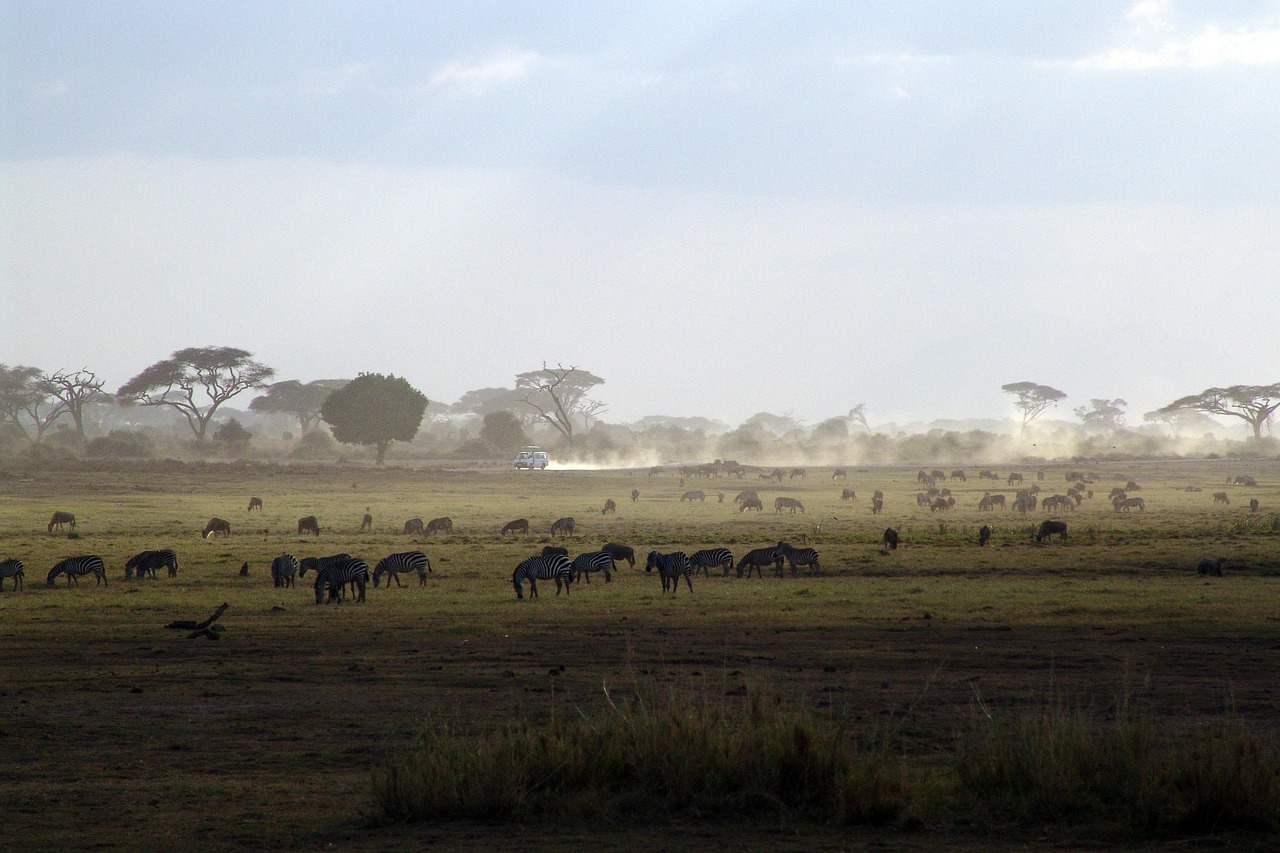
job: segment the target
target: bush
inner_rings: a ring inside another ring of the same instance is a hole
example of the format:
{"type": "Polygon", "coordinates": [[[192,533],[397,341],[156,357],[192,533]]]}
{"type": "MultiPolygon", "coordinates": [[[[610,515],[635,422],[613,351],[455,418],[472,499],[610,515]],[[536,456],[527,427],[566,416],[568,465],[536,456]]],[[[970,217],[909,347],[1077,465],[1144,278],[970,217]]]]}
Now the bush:
{"type": "Polygon", "coordinates": [[[338,447],[336,442],[326,429],[316,428],[304,434],[298,441],[291,454],[294,458],[303,459],[325,459],[332,458],[338,453],[338,447]]]}
{"type": "Polygon", "coordinates": [[[247,447],[253,435],[241,425],[237,419],[232,418],[218,426],[213,436],[213,440],[227,449],[239,451],[247,447]]]}
{"type": "Polygon", "coordinates": [[[150,436],[141,431],[113,430],[108,435],[91,440],[86,447],[86,454],[93,458],[141,458],[150,457],[154,452],[154,443],[150,436]]]}

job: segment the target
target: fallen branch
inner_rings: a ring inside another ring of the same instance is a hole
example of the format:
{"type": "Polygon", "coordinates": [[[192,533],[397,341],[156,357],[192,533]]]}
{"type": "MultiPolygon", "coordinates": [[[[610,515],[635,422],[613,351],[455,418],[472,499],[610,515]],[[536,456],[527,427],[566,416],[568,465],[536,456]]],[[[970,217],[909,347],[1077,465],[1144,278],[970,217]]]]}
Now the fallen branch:
{"type": "Polygon", "coordinates": [[[228,607],[229,603],[222,603],[208,619],[198,623],[192,620],[173,621],[164,627],[168,629],[187,630],[196,632],[188,636],[188,640],[197,636],[207,636],[211,639],[217,639],[210,627],[215,622],[219,619],[228,607]]]}

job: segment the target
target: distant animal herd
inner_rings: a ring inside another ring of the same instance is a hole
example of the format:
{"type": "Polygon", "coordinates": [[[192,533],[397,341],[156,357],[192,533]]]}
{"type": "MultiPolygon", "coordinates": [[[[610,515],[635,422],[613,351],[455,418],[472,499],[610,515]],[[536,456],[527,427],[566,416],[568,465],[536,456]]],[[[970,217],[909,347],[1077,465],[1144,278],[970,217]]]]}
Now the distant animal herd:
{"type": "MultiPolygon", "coordinates": [[[[315,602],[341,601],[349,587],[357,601],[364,601],[370,574],[376,588],[384,578],[402,587],[399,574],[416,575],[421,586],[433,568],[425,552],[413,550],[393,553],[377,562],[371,574],[366,561],[346,553],[300,559],[285,552],[272,561],[270,574],[275,587],[293,587],[296,579],[313,570],[315,602]]],[[[693,553],[649,551],[645,565],[646,572],[658,571],[663,591],[675,594],[682,580],[692,593],[692,577],[718,567],[726,578],[734,570],[739,577],[763,576],[762,568],[770,565],[779,578],[788,564],[793,577],[803,568],[811,577],[821,575],[820,554],[804,542],[799,549],[780,539],[776,544],[750,550],[739,559],[727,548],[702,549],[693,553]]],[[[584,552],[571,559],[563,546],[549,546],[518,564],[511,578],[518,599],[523,599],[526,582],[532,597],[537,597],[537,580],[552,580],[568,596],[571,582],[590,581],[590,575],[600,572],[608,583],[621,560],[635,567],[635,550],[625,544],[607,543],[598,550],[584,552]]],[[[1034,484],[1023,489],[1024,474],[1012,471],[1005,478],[986,468],[976,478],[1017,487],[1010,502],[1003,493],[986,490],[977,503],[978,512],[1072,512],[1094,496],[1093,486],[1102,479],[1096,472],[1067,471],[1065,493],[1043,495],[1046,472],[1037,470],[1034,484]]],[[[957,498],[941,482],[968,482],[965,470],[918,470],[916,506],[929,508],[930,514],[947,512],[957,506],[957,498]]],[[[125,580],[154,578],[162,568],[168,577],[178,576],[178,555],[172,548],[142,551],[124,562],[125,580]]],[[[46,575],[46,585],[54,586],[59,575],[65,575],[68,586],[78,585],[81,577],[93,574],[96,585],[108,585],[105,563],[98,555],[78,555],[58,561],[46,575]]],[[[688,478],[745,477],[749,469],[735,462],[717,462],[677,468],[681,484],[688,478]]],[[[1130,480],[1109,490],[1107,497],[1116,513],[1147,510],[1139,483],[1130,480]]],[[[404,535],[432,536],[455,533],[453,518],[445,516],[425,521],[416,517],[405,521],[404,535]]],[[[1066,542],[1069,524],[1061,519],[1046,519],[1039,524],[1033,536],[1037,544],[1053,538],[1066,542]]],[[[24,587],[24,563],[11,557],[0,562],[0,593],[9,578],[15,591],[24,587]]],[[[76,535],[76,516],[68,511],[54,511],[45,530],[76,535]]],[[[740,513],[763,510],[764,503],[755,489],[743,489],[732,500],[740,513]]],[[[578,522],[570,515],[552,521],[547,532],[553,537],[574,537],[578,522]]],[[[233,534],[230,521],[212,516],[201,531],[202,539],[233,534]]],[[[781,483],[784,479],[807,478],[805,468],[777,469],[759,473],[759,479],[781,483]]],[[[773,501],[775,513],[806,514],[805,504],[793,497],[778,496],[773,501]]],[[[297,534],[319,537],[322,529],[315,514],[297,519],[297,534]]],[[[530,520],[517,518],[503,524],[499,536],[531,534],[530,520]]],[[[1224,558],[1206,558],[1197,565],[1198,574],[1221,576],[1224,558]]],[[[897,530],[888,526],[881,537],[884,554],[898,549],[901,539],[897,530]]],[[[872,515],[882,514],[886,495],[876,488],[868,505],[872,515]]],[[[679,503],[706,503],[706,491],[692,490],[680,494],[679,503]]],[[[1227,477],[1226,486],[1258,486],[1254,476],[1227,477]]],[[[1211,495],[1212,506],[1231,506],[1230,492],[1218,490],[1211,495]]],[[[984,523],[979,530],[978,546],[988,546],[993,530],[984,523]]],[[[367,507],[360,523],[361,532],[372,531],[373,517],[367,507]]],[[[264,511],[261,497],[250,497],[247,512],[264,511]]],[[[845,486],[838,497],[842,501],[857,501],[856,491],[845,486]]],[[[601,514],[617,515],[617,501],[606,499],[601,514]]],[[[831,481],[846,481],[848,470],[836,467],[831,481]]],[[[1260,510],[1260,500],[1251,497],[1248,504],[1251,513],[1260,510]]],[[[649,471],[650,478],[669,471],[657,466],[649,471]]],[[[1203,492],[1201,486],[1186,486],[1185,492],[1203,492]]],[[[639,501],[640,490],[631,490],[632,503],[639,501]]],[[[725,494],[717,491],[718,503],[724,503],[725,494]]],[[[248,575],[247,562],[240,574],[248,575]]]]}

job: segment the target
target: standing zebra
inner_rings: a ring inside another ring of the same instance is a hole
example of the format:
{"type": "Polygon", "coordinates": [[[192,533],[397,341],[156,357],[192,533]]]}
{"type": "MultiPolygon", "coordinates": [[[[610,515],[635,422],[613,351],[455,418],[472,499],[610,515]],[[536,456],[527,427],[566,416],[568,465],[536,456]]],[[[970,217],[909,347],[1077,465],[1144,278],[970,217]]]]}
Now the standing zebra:
{"type": "Polygon", "coordinates": [[[318,558],[312,557],[302,558],[299,562],[299,567],[298,576],[305,577],[307,571],[311,570],[317,573],[344,560],[351,558],[351,555],[344,552],[330,556],[318,558]]]}
{"type": "Polygon", "coordinates": [[[700,570],[709,578],[709,568],[715,566],[723,566],[723,576],[727,577],[734,564],[733,554],[726,548],[714,548],[696,551],[690,558],[690,564],[696,576],[700,570]]]}
{"type": "Polygon", "coordinates": [[[176,577],[178,569],[176,553],[171,549],[142,551],[125,563],[125,579],[131,579],[135,573],[140,580],[149,573],[152,577],[156,577],[156,570],[160,567],[165,567],[169,577],[176,577]]]}
{"type": "Polygon", "coordinates": [[[16,592],[20,587],[24,587],[24,565],[20,560],[14,559],[7,559],[0,563],[0,592],[3,592],[3,580],[6,578],[13,578],[13,588],[16,592]]]}
{"type": "Polygon", "coordinates": [[[373,570],[373,585],[377,588],[383,575],[387,576],[388,588],[393,578],[399,588],[402,584],[397,575],[401,572],[407,573],[414,570],[419,576],[420,580],[424,583],[426,573],[432,571],[428,557],[421,551],[409,551],[391,554],[378,562],[373,570]]]}
{"type": "Polygon", "coordinates": [[[614,567],[614,560],[611,554],[602,550],[594,552],[585,552],[574,559],[572,563],[573,577],[575,582],[584,579],[589,583],[590,574],[599,571],[603,571],[606,583],[611,582],[611,571],[614,567]]]}
{"type": "Polygon", "coordinates": [[[357,602],[364,602],[366,598],[366,586],[370,570],[366,562],[358,558],[347,557],[339,561],[317,571],[314,588],[315,592],[315,601],[317,605],[323,603],[325,590],[327,586],[329,602],[340,601],[347,584],[351,583],[358,587],[357,602]]]}
{"type": "Polygon", "coordinates": [[[47,577],[47,586],[54,586],[58,573],[66,573],[69,587],[74,582],[78,585],[79,575],[94,574],[98,583],[107,585],[107,578],[104,564],[102,558],[96,555],[83,555],[62,560],[53,567],[47,577]]]}
{"type": "Polygon", "coordinates": [[[691,593],[693,589],[691,579],[692,572],[688,557],[684,553],[679,551],[668,554],[661,554],[656,551],[651,551],[646,562],[646,572],[651,572],[655,567],[659,570],[663,592],[671,591],[674,596],[678,590],[678,584],[681,574],[685,579],[691,593]]]}
{"type": "MultiPolygon", "coordinates": [[[[784,541],[777,544],[778,551],[786,558],[790,565],[792,577],[797,576],[797,566],[809,566],[811,576],[820,574],[819,554],[814,548],[805,548],[797,549],[784,541]]],[[[781,561],[777,564],[778,576],[783,576],[781,561]]]]}
{"type": "Polygon", "coordinates": [[[294,555],[286,553],[274,558],[271,565],[271,574],[274,587],[293,587],[299,568],[299,561],[294,555]]]}
{"type": "Polygon", "coordinates": [[[747,553],[738,563],[736,567],[737,575],[741,579],[745,566],[747,578],[751,576],[752,568],[762,578],[762,565],[773,564],[779,574],[781,573],[783,556],[777,547],[771,547],[755,549],[747,553]]]}
{"type": "Polygon", "coordinates": [[[518,599],[524,600],[523,582],[526,578],[529,582],[530,598],[538,597],[536,581],[554,579],[556,583],[558,596],[563,585],[567,597],[572,579],[572,566],[567,556],[560,554],[530,557],[519,564],[513,573],[512,580],[518,599]]]}

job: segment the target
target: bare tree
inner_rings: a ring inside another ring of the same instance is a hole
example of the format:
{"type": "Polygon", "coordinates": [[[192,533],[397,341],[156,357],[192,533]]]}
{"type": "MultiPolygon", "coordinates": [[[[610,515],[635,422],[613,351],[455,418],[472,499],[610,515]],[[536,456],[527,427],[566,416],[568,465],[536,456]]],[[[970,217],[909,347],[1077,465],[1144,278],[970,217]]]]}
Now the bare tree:
{"type": "Polygon", "coordinates": [[[1041,414],[1048,408],[1069,396],[1053,387],[1030,382],[1017,382],[1001,386],[1001,391],[1017,396],[1014,407],[1022,413],[1022,428],[1041,414]]]}
{"type": "Polygon", "coordinates": [[[548,368],[545,363],[541,370],[517,374],[516,388],[525,392],[521,401],[537,413],[538,417],[558,431],[572,446],[575,433],[575,417],[585,425],[606,408],[604,404],[586,397],[588,391],[604,383],[603,379],[575,366],[548,368]]]}
{"type": "Polygon", "coordinates": [[[86,403],[105,402],[111,398],[110,394],[102,390],[106,382],[97,378],[87,367],[73,373],[61,369],[48,379],[53,393],[65,406],[65,411],[71,415],[80,438],[85,438],[84,425],[84,407],[86,403]]]}
{"type": "Polygon", "coordinates": [[[123,405],[168,406],[183,414],[199,442],[204,442],[207,427],[219,407],[229,399],[251,388],[261,388],[275,374],[273,369],[253,360],[250,352],[230,347],[203,347],[178,350],[168,359],[155,363],[130,380],[117,391],[117,396],[123,405]]]}
{"type": "Polygon", "coordinates": [[[1185,410],[1200,412],[1207,414],[1232,416],[1244,420],[1252,427],[1255,438],[1262,438],[1262,425],[1269,422],[1272,415],[1280,405],[1280,383],[1268,385],[1239,385],[1222,388],[1210,388],[1198,394],[1183,397],[1159,409],[1156,413],[1165,414],[1185,410]]]}
{"type": "Polygon", "coordinates": [[[66,404],[55,395],[55,387],[39,368],[19,365],[12,368],[0,364],[0,418],[12,424],[29,440],[38,446],[46,431],[67,411],[66,404]],[[29,425],[35,431],[34,438],[28,430],[29,425]]]}
{"type": "Polygon", "coordinates": [[[871,432],[865,414],[865,403],[860,403],[849,410],[846,419],[850,422],[859,425],[868,432],[871,432]]]}

